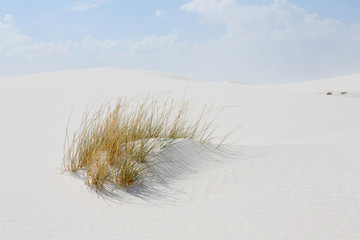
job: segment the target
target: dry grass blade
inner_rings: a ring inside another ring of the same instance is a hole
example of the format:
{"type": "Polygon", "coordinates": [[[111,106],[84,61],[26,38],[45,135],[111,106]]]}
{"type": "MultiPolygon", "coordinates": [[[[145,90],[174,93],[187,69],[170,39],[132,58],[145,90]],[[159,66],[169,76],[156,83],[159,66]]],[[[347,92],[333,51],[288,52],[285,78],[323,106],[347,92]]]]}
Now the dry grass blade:
{"type": "Polygon", "coordinates": [[[125,187],[129,186],[135,183],[140,183],[148,171],[147,164],[146,164],[153,154],[169,146],[177,139],[190,139],[205,143],[209,141],[211,134],[209,130],[211,125],[205,118],[209,112],[205,106],[197,121],[191,124],[187,118],[188,104],[184,101],[177,105],[173,100],[159,104],[159,99],[151,99],[148,97],[136,104],[129,101],[125,98],[119,98],[114,107],[109,103],[102,106],[98,111],[91,115],[88,113],[84,114],[80,130],[74,134],[72,141],[70,142],[67,133],[66,136],[68,146],[64,155],[63,166],[64,170],[74,173],[81,171],[84,175],[87,184],[101,190],[107,184],[114,184],[118,186],[125,187]]]}

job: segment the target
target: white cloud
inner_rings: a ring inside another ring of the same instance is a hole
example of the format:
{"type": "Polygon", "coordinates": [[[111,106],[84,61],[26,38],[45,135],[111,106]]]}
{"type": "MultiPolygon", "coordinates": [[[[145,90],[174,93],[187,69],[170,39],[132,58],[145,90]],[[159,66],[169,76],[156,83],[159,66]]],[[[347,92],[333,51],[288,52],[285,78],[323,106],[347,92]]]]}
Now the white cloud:
{"type": "Polygon", "coordinates": [[[201,43],[193,44],[182,39],[183,35],[175,29],[166,35],[152,34],[132,42],[128,42],[118,39],[110,39],[100,40],[88,35],[75,42],[46,42],[33,39],[29,36],[22,34],[15,26],[15,22],[11,15],[7,15],[0,23],[0,75],[27,73],[31,71],[44,71],[83,67],[97,67],[106,66],[175,72],[198,80],[256,82],[260,83],[273,82],[301,81],[350,74],[359,73],[360,57],[360,23],[352,26],[348,26],[334,19],[323,19],[284,0],[275,0],[269,5],[250,5],[244,6],[234,0],[194,0],[182,5],[181,10],[198,13],[202,21],[224,26],[225,32],[219,37],[207,40],[201,43]],[[13,72],[6,72],[11,62],[13,66],[13,72]]]}
{"type": "Polygon", "coordinates": [[[94,50],[103,49],[109,49],[116,48],[119,44],[120,41],[119,40],[115,40],[109,39],[102,41],[96,40],[93,36],[87,35],[89,36],[85,36],[79,44],[79,47],[80,45],[82,51],[94,50]]]}
{"type": "MultiPolygon", "coordinates": [[[[100,41],[91,36],[87,36],[83,37],[80,41],[76,42],[69,41],[60,43],[37,41],[39,40],[34,40],[29,36],[19,33],[19,30],[14,26],[9,23],[9,20],[5,20],[8,22],[6,23],[0,22],[0,52],[6,56],[13,56],[17,57],[32,58],[44,54],[63,54],[68,52],[85,51],[99,51],[114,48],[119,45],[119,41],[110,39],[100,41]]],[[[11,15],[6,15],[6,19],[7,19],[12,19],[11,15]]]]}
{"type": "Polygon", "coordinates": [[[100,6],[104,3],[105,3],[106,0],[84,0],[82,1],[78,1],[73,3],[70,8],[71,11],[82,12],[99,7],[100,6]]]}
{"type": "Polygon", "coordinates": [[[13,26],[15,23],[15,21],[12,15],[8,14],[6,14],[4,18],[4,22],[7,22],[8,25],[13,26]]]}
{"type": "Polygon", "coordinates": [[[22,51],[22,47],[19,46],[25,45],[32,41],[30,37],[19,33],[18,28],[17,30],[14,26],[14,20],[12,16],[13,15],[7,14],[4,18],[4,22],[0,22],[0,53],[6,56],[13,55],[21,51],[22,51]]]}
{"type": "Polygon", "coordinates": [[[192,0],[194,1],[185,4],[180,8],[189,11],[194,11],[205,14],[214,14],[215,12],[219,12],[223,11],[235,3],[236,3],[236,0],[192,0]]]}
{"type": "Polygon", "coordinates": [[[29,73],[69,69],[80,67],[89,67],[103,64],[107,61],[107,57],[111,56],[113,51],[121,46],[120,41],[111,39],[99,40],[91,36],[86,36],[78,41],[52,42],[47,42],[33,39],[29,36],[23,34],[13,25],[15,21],[11,15],[6,15],[3,21],[0,21],[0,76],[24,74],[29,73]]]}
{"type": "Polygon", "coordinates": [[[154,34],[149,36],[147,36],[133,43],[130,48],[130,52],[141,52],[153,50],[162,51],[160,50],[168,49],[174,46],[178,37],[178,31],[175,29],[173,29],[173,33],[165,36],[158,36],[154,34]]]}
{"type": "Polygon", "coordinates": [[[155,16],[161,18],[163,18],[165,14],[165,12],[161,10],[157,10],[155,13],[155,16]]]}
{"type": "Polygon", "coordinates": [[[183,5],[181,9],[187,11],[196,12],[201,16],[203,21],[222,23],[226,28],[226,33],[220,37],[194,46],[192,56],[187,60],[192,66],[196,63],[202,62],[197,69],[189,69],[189,72],[198,72],[195,77],[206,79],[206,77],[216,80],[224,77],[229,80],[264,82],[268,80],[280,82],[296,80],[300,81],[359,72],[360,56],[359,25],[347,26],[334,19],[321,19],[315,14],[311,14],[285,0],[275,0],[271,5],[250,5],[244,6],[233,0],[194,0],[183,5]]]}

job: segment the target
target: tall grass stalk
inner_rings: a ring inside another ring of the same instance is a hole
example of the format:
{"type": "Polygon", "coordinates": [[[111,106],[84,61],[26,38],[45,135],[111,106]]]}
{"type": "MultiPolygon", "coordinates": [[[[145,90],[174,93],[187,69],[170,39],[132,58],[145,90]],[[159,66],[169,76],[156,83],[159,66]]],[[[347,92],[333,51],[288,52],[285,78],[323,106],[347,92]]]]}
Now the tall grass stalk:
{"type": "Polygon", "coordinates": [[[161,104],[159,100],[148,97],[136,103],[130,101],[125,98],[118,99],[115,105],[108,103],[102,106],[93,114],[85,113],[79,130],[75,132],[71,142],[66,135],[67,142],[64,149],[63,170],[74,173],[81,171],[84,175],[87,184],[101,190],[107,184],[113,184],[123,187],[141,183],[149,170],[147,163],[153,154],[170,146],[177,139],[192,139],[203,144],[211,141],[211,134],[209,130],[212,124],[208,120],[209,111],[205,106],[195,122],[190,122],[187,116],[188,108],[188,103],[183,100],[179,104],[175,104],[173,100],[168,100],[161,104]]]}

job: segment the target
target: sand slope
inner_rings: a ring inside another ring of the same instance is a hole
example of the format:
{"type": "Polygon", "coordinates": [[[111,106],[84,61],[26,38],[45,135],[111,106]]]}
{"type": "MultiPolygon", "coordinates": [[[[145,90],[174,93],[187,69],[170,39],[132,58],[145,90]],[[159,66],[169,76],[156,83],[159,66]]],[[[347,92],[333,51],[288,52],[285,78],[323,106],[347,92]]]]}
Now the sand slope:
{"type": "Polygon", "coordinates": [[[272,86],[255,86],[231,83],[202,83],[188,80],[174,74],[110,69],[93,69],[50,73],[0,79],[0,108],[2,112],[0,122],[0,162],[1,166],[0,183],[0,239],[225,239],[360,239],[360,103],[360,98],[356,97],[360,89],[360,75],[303,83],[272,86]],[[169,177],[168,186],[158,187],[159,193],[121,193],[114,197],[105,199],[88,190],[82,180],[60,173],[66,125],[71,114],[70,131],[75,130],[79,124],[84,110],[93,104],[120,96],[135,97],[148,94],[166,94],[182,100],[184,94],[190,101],[193,114],[205,104],[212,105],[215,111],[222,109],[222,113],[217,117],[215,135],[221,136],[235,128],[242,127],[228,139],[227,144],[231,143],[223,154],[218,154],[182,141],[163,156],[175,163],[169,166],[176,171],[169,177]],[[326,96],[327,91],[347,91],[348,95],[326,96]]]}

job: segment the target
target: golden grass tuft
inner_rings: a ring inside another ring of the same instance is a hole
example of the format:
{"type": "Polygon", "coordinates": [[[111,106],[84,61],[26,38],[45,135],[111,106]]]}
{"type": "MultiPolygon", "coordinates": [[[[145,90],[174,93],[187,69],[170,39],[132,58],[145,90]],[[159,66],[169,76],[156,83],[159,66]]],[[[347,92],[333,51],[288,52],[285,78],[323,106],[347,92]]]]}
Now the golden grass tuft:
{"type": "Polygon", "coordinates": [[[148,97],[136,103],[123,98],[118,99],[114,106],[109,103],[102,106],[93,114],[86,113],[83,118],[80,129],[74,135],[72,141],[67,140],[63,163],[63,170],[73,173],[81,171],[87,184],[100,190],[107,184],[114,184],[121,187],[127,187],[136,183],[141,184],[149,169],[147,164],[152,155],[171,145],[175,139],[190,139],[198,141],[202,144],[209,142],[211,137],[210,124],[207,119],[209,110],[205,107],[195,122],[189,123],[187,116],[188,104],[184,101],[176,105],[172,99],[160,104],[158,99],[152,99],[148,97]]]}

